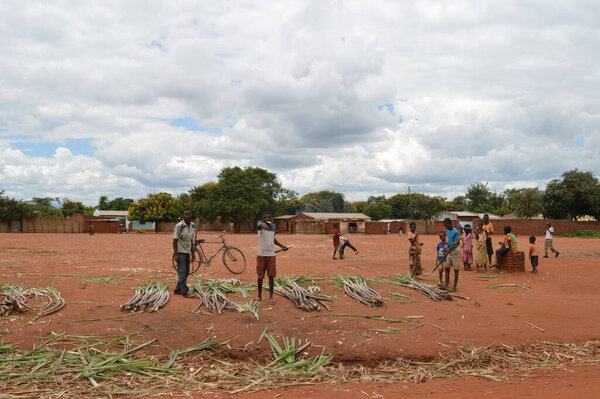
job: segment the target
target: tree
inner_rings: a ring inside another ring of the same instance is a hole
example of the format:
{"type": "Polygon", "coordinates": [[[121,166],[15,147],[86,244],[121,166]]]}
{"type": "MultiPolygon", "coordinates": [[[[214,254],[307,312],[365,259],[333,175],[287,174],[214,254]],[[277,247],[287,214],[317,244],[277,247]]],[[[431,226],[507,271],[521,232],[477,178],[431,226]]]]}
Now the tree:
{"type": "Polygon", "coordinates": [[[536,187],[534,188],[510,189],[505,190],[504,194],[506,198],[506,207],[507,213],[514,212],[519,217],[529,219],[534,217],[544,212],[543,193],[536,187]]]}
{"type": "Polygon", "coordinates": [[[63,215],[62,210],[52,205],[52,202],[59,202],[59,198],[41,197],[34,197],[32,200],[35,211],[35,217],[49,217],[53,216],[62,217],[63,215]]]}
{"type": "Polygon", "coordinates": [[[283,188],[281,188],[280,192],[276,201],[276,207],[273,211],[274,216],[279,215],[295,215],[303,211],[305,204],[302,200],[298,198],[298,195],[295,191],[283,188]]]}
{"type": "Polygon", "coordinates": [[[346,203],[343,194],[338,192],[325,190],[326,191],[322,191],[305,194],[301,199],[305,204],[304,212],[317,212],[340,213],[344,212],[346,209],[346,203]]]}
{"type": "Polygon", "coordinates": [[[367,204],[364,208],[363,213],[370,217],[373,220],[388,219],[392,217],[393,213],[393,209],[391,205],[380,202],[375,203],[371,203],[367,204]]]}
{"type": "Polygon", "coordinates": [[[582,172],[576,169],[562,173],[562,179],[553,179],[547,185],[543,197],[546,209],[545,216],[558,219],[569,218],[574,220],[581,216],[589,215],[599,220],[600,216],[600,182],[591,171],[587,172],[582,172]]]}
{"type": "Polygon", "coordinates": [[[171,194],[162,192],[164,193],[152,194],[148,194],[145,198],[141,198],[130,206],[128,210],[130,218],[143,222],[150,221],[156,222],[161,221],[168,221],[170,222],[179,220],[183,210],[179,205],[176,200],[171,194]]]}
{"type": "Polygon", "coordinates": [[[195,217],[204,222],[212,222],[219,216],[215,209],[213,200],[215,197],[214,193],[217,183],[209,182],[200,186],[196,186],[189,190],[189,194],[191,205],[190,207],[195,217]]]}
{"type": "Polygon", "coordinates": [[[94,208],[85,205],[79,201],[73,201],[66,198],[61,202],[61,211],[64,216],[71,216],[76,213],[79,214],[83,214],[92,215],[94,208]]]}
{"type": "Polygon", "coordinates": [[[433,197],[418,193],[412,193],[410,194],[397,194],[387,199],[385,203],[391,206],[393,210],[392,217],[395,218],[407,219],[408,218],[424,220],[428,220],[443,211],[446,203],[442,197],[433,197]]]}
{"type": "Polygon", "coordinates": [[[0,191],[0,220],[10,223],[12,221],[20,220],[23,218],[30,218],[35,217],[35,210],[33,205],[25,203],[22,201],[17,200],[4,195],[4,191],[0,191]]]}
{"type": "Polygon", "coordinates": [[[135,201],[129,198],[118,197],[113,200],[109,201],[107,196],[101,196],[97,205],[96,208],[100,210],[115,210],[124,211],[128,209],[135,201]]]}
{"type": "Polygon", "coordinates": [[[256,222],[262,212],[267,211],[273,212],[276,208],[276,200],[282,192],[282,187],[278,182],[275,174],[271,173],[264,169],[255,167],[247,167],[243,169],[239,167],[223,168],[218,177],[218,183],[211,192],[210,205],[215,214],[220,216],[223,222],[233,222],[235,231],[240,232],[242,222],[253,221],[252,230],[256,227],[256,222]]]}

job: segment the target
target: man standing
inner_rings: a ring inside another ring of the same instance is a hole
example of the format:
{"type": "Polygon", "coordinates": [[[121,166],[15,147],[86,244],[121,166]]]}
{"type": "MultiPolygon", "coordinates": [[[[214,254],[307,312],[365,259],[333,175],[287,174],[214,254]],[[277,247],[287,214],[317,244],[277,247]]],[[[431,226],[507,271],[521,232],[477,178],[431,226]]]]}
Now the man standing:
{"type": "Polygon", "coordinates": [[[186,297],[192,297],[187,286],[187,278],[189,274],[190,266],[190,253],[192,263],[195,259],[194,246],[193,242],[195,234],[195,225],[192,221],[192,213],[190,209],[186,208],[183,212],[183,220],[178,223],[175,227],[173,237],[173,256],[177,261],[178,282],[174,292],[176,294],[180,294],[186,297]]]}
{"type": "Polygon", "coordinates": [[[548,258],[548,251],[549,249],[555,254],[555,258],[559,256],[559,252],[553,247],[553,243],[554,229],[552,226],[550,221],[549,220],[546,224],[545,235],[544,256],[544,258],[548,258]]]}
{"type": "Polygon", "coordinates": [[[269,280],[269,303],[274,304],[273,296],[274,280],[276,276],[276,258],[274,248],[274,244],[278,245],[283,251],[287,251],[288,248],[280,243],[275,238],[276,230],[270,212],[265,212],[262,218],[257,224],[259,243],[257,258],[257,265],[256,269],[258,278],[257,280],[258,296],[258,300],[262,302],[262,288],[265,272],[269,280]]]}

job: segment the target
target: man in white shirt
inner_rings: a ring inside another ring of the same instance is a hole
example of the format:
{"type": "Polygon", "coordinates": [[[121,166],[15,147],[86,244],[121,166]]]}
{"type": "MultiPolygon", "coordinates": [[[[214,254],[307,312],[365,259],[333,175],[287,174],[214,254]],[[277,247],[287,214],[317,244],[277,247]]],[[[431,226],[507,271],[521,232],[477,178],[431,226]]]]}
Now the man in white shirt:
{"type": "Polygon", "coordinates": [[[195,259],[194,247],[195,225],[192,221],[192,214],[190,209],[185,209],[183,212],[183,218],[175,227],[173,237],[173,256],[177,262],[178,283],[174,291],[175,294],[180,294],[186,297],[192,297],[187,286],[187,278],[189,274],[190,264],[190,253],[192,263],[195,259]]]}
{"type": "Polygon", "coordinates": [[[262,218],[257,224],[259,243],[257,258],[257,265],[256,269],[258,277],[257,283],[258,293],[258,300],[262,302],[262,286],[265,274],[266,273],[269,279],[269,300],[270,304],[274,304],[273,296],[274,280],[276,276],[276,258],[274,248],[275,244],[279,246],[283,251],[287,251],[287,247],[280,243],[275,238],[276,229],[269,212],[265,212],[262,218]]]}
{"type": "Polygon", "coordinates": [[[544,256],[544,258],[548,258],[548,249],[549,249],[555,254],[555,258],[559,256],[559,252],[553,247],[553,243],[554,229],[552,226],[550,221],[549,220],[546,224],[545,235],[544,256]]]}

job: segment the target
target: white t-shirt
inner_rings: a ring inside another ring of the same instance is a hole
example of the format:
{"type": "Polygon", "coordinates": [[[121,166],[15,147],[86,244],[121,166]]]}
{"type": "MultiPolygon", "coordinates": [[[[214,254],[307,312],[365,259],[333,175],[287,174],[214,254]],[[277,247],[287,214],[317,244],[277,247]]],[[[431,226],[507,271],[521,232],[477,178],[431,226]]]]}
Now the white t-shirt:
{"type": "Polygon", "coordinates": [[[275,224],[272,223],[269,227],[263,221],[259,222],[260,229],[258,229],[259,246],[258,247],[258,256],[275,256],[274,247],[274,238],[276,230],[275,228],[275,224]]]}
{"type": "Polygon", "coordinates": [[[554,228],[552,226],[548,228],[547,227],[545,235],[545,239],[553,239],[554,232],[554,228]]]}

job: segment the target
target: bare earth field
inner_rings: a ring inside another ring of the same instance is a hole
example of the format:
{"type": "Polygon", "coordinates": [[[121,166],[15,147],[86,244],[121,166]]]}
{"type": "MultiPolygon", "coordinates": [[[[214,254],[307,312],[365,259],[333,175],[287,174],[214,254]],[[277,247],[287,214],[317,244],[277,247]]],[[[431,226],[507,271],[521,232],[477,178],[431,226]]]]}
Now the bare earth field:
{"type": "MultiPolygon", "coordinates": [[[[119,306],[130,298],[136,284],[154,281],[169,282],[171,293],[177,279],[169,261],[172,251],[170,234],[112,234],[0,234],[0,283],[19,283],[32,286],[55,286],[69,303],[61,312],[32,321],[33,310],[19,318],[0,318],[0,330],[4,330],[3,341],[19,342],[19,348],[31,348],[54,332],[121,335],[140,331],[139,340],[157,339],[171,349],[186,348],[211,338],[229,342],[211,356],[264,363],[272,357],[267,342],[255,343],[265,328],[276,337],[294,337],[313,342],[310,354],[332,353],[335,361],[348,366],[359,364],[370,367],[401,357],[416,361],[432,361],[466,343],[481,346],[497,343],[514,346],[540,341],[567,343],[598,339],[600,294],[598,290],[600,239],[556,238],[554,243],[560,254],[559,258],[540,259],[539,274],[490,272],[485,279],[481,273],[460,271],[458,293],[471,299],[435,302],[413,290],[389,284],[371,285],[387,299],[383,307],[373,309],[357,303],[334,287],[329,278],[336,274],[381,278],[408,271],[408,240],[397,236],[353,235],[350,242],[361,251],[356,257],[349,249],[344,260],[331,260],[332,240],[320,241],[321,236],[281,235],[277,238],[284,244],[295,244],[294,248],[277,256],[278,275],[310,275],[325,278],[316,282],[325,293],[338,296],[331,306],[333,310],[309,313],[299,310],[288,300],[277,296],[275,305],[262,304],[258,321],[248,314],[229,311],[219,316],[191,313],[198,301],[172,294],[170,302],[158,313],[146,313],[115,320],[84,321],[90,319],[122,316],[119,306]],[[412,329],[413,325],[358,317],[380,315],[390,320],[420,315],[425,325],[412,329]],[[371,329],[402,328],[402,333],[377,333],[371,329]],[[485,287],[509,283],[530,288],[508,287],[490,289],[485,287]],[[391,292],[404,294],[410,298],[392,296],[391,292]]],[[[422,384],[412,383],[383,384],[374,382],[322,384],[236,395],[251,398],[280,397],[382,397],[478,398],[483,397],[560,397],[596,398],[600,396],[600,365],[574,365],[566,369],[541,369],[531,372],[532,376],[507,383],[472,377],[430,380],[422,384]]],[[[247,282],[255,282],[256,235],[227,235],[227,243],[243,250],[249,265],[239,278],[247,282]]],[[[434,264],[436,236],[424,236],[423,263],[426,273],[424,282],[435,284],[437,276],[428,275],[434,264]]],[[[210,278],[233,277],[217,258],[203,275],[210,278]]],[[[167,353],[163,345],[147,347],[149,353],[167,353]]],[[[543,256],[543,237],[538,237],[538,250],[543,256]]],[[[526,248],[526,236],[517,239],[521,248],[526,248]]],[[[202,232],[199,238],[210,238],[212,233],[202,232]]]]}

